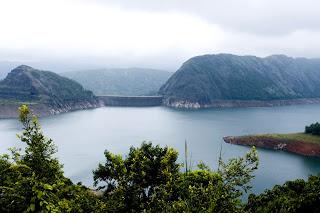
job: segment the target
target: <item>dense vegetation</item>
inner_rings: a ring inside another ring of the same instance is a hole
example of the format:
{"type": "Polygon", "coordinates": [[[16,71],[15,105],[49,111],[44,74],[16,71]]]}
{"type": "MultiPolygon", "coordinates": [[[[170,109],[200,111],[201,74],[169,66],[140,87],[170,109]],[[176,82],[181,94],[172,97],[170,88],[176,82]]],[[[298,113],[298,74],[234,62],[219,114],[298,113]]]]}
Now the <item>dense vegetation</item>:
{"type": "Polygon", "coordinates": [[[210,104],[217,100],[270,100],[285,99],[308,98],[320,97],[320,59],[291,58],[281,55],[275,55],[264,58],[260,58],[253,56],[239,56],[227,54],[218,54],[216,55],[206,55],[194,57],[185,62],[181,67],[161,88],[159,93],[164,95],[167,103],[172,103],[182,101],[202,104],[200,105],[210,104]]]}
{"type": "Polygon", "coordinates": [[[240,200],[243,191],[247,191],[250,187],[249,182],[253,177],[252,172],[257,169],[258,161],[256,150],[254,149],[243,158],[233,159],[227,164],[220,162],[220,169],[216,172],[210,170],[207,166],[200,164],[198,170],[190,171],[183,173],[180,172],[180,166],[177,162],[178,153],[173,148],[154,146],[150,143],[143,143],[140,148],[131,148],[128,156],[124,159],[119,155],[114,155],[107,151],[105,152],[106,162],[99,165],[98,169],[94,171],[94,176],[95,184],[99,184],[105,191],[103,199],[110,208],[110,211],[128,212],[132,210],[139,212],[145,211],[152,212],[197,212],[205,210],[212,212],[223,212],[226,208],[230,211],[236,212],[241,210],[243,206],[240,200]]]}
{"type": "Polygon", "coordinates": [[[62,166],[57,159],[53,157],[56,151],[53,141],[45,137],[42,133],[37,118],[30,116],[29,110],[24,104],[20,109],[20,120],[24,127],[23,133],[19,137],[26,147],[23,152],[16,149],[11,149],[11,155],[5,154],[0,157],[0,212],[96,212],[103,211],[105,205],[101,202],[87,189],[80,185],[75,185],[67,178],[63,176],[62,166]]]}
{"type": "Polygon", "coordinates": [[[270,190],[266,190],[265,192],[260,195],[250,195],[245,210],[248,210],[250,212],[315,212],[313,213],[320,212],[320,176],[310,176],[308,181],[300,180],[288,181],[282,186],[277,185],[270,190]]]}
{"type": "Polygon", "coordinates": [[[305,133],[310,134],[316,135],[320,135],[320,123],[317,122],[310,125],[311,126],[306,126],[305,129],[305,133]]]}
{"type": "Polygon", "coordinates": [[[225,163],[220,158],[218,171],[213,171],[203,163],[199,163],[198,169],[181,171],[182,164],[177,163],[178,152],[169,147],[154,146],[150,143],[144,143],[138,148],[131,147],[128,155],[124,157],[105,151],[105,162],[100,164],[93,173],[96,186],[101,190],[102,196],[79,184],[73,184],[63,173],[62,166],[54,156],[56,148],[52,140],[45,137],[41,131],[37,118],[30,115],[28,107],[24,105],[20,107],[20,120],[23,125],[23,132],[19,137],[25,145],[24,151],[11,148],[11,154],[5,154],[0,156],[0,212],[302,212],[319,212],[320,178],[317,176],[311,176],[308,181],[299,180],[288,182],[282,186],[277,186],[258,196],[250,195],[247,205],[241,201],[242,194],[250,189],[250,182],[258,165],[258,158],[255,147],[243,157],[232,159],[225,163]]]}
{"type": "Polygon", "coordinates": [[[56,106],[61,106],[72,103],[83,102],[83,101],[91,103],[97,102],[92,92],[86,91],[79,83],[64,77],[59,76],[59,75],[52,72],[36,70],[29,66],[21,65],[10,72],[4,80],[0,81],[0,100],[20,101],[35,102],[40,102],[56,106]]]}
{"type": "Polygon", "coordinates": [[[168,79],[173,73],[165,71],[151,69],[133,68],[128,69],[107,69],[95,70],[79,71],[67,72],[63,73],[63,75],[76,81],[80,83],[87,89],[93,91],[95,95],[120,95],[127,96],[150,95],[156,95],[159,89],[168,79]]]}

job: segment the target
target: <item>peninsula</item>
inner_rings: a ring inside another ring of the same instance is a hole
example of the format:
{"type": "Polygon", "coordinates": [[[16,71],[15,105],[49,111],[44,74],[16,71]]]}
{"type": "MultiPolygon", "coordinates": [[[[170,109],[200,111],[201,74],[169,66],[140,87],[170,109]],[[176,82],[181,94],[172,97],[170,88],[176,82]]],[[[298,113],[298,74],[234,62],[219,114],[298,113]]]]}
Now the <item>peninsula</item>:
{"type": "Polygon", "coordinates": [[[268,149],[279,150],[290,152],[305,156],[313,156],[320,157],[320,135],[315,135],[303,133],[292,133],[290,134],[266,134],[256,135],[236,136],[232,136],[224,137],[223,139],[226,143],[249,146],[254,146],[268,149]]]}

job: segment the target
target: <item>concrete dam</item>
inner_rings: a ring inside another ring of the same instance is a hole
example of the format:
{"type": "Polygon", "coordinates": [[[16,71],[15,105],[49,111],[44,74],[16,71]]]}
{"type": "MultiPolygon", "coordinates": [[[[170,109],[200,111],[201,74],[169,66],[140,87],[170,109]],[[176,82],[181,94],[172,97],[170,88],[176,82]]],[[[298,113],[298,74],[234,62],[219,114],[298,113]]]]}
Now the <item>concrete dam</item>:
{"type": "Polygon", "coordinates": [[[135,107],[154,106],[160,106],[162,105],[163,97],[161,96],[113,96],[109,95],[107,96],[98,96],[99,100],[104,103],[105,106],[131,106],[135,107]]]}

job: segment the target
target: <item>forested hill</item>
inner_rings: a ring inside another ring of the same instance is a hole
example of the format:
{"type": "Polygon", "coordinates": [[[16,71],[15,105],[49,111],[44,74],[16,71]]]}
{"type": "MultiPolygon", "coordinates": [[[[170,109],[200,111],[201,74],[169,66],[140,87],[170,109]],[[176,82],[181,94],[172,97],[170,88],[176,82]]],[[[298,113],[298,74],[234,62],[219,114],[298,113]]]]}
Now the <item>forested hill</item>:
{"type": "Polygon", "coordinates": [[[171,72],[159,70],[138,68],[129,68],[127,69],[104,69],[94,70],[78,71],[66,72],[62,74],[67,77],[75,80],[83,85],[87,89],[91,90],[97,95],[123,95],[128,96],[151,95],[155,95],[158,91],[161,86],[165,83],[172,74],[171,72]]]}
{"type": "Polygon", "coordinates": [[[58,75],[58,74],[48,71],[41,71],[25,65],[21,65],[11,71],[4,80],[0,81],[0,98],[1,110],[0,117],[14,117],[16,114],[10,114],[17,111],[17,107],[21,102],[30,103],[34,107],[35,111],[40,110],[39,114],[43,115],[50,114],[55,114],[59,112],[64,112],[76,109],[90,108],[93,107],[98,106],[98,101],[91,91],[85,90],[80,84],[75,81],[58,75]]]}
{"type": "Polygon", "coordinates": [[[274,55],[263,58],[252,56],[240,56],[228,54],[218,54],[216,55],[205,55],[192,58],[185,62],[181,67],[160,89],[159,93],[164,95],[166,105],[179,107],[196,106],[200,107],[205,106],[209,107],[217,102],[223,103],[223,101],[249,101],[253,100],[260,101],[281,100],[307,98],[320,98],[320,59],[293,58],[282,55],[274,55]]]}

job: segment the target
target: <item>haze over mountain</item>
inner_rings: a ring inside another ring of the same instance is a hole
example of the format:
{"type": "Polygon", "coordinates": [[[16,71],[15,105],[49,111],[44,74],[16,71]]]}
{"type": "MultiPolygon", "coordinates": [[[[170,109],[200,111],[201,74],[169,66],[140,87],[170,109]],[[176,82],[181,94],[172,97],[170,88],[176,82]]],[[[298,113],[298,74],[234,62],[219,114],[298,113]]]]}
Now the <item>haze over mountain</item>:
{"type": "Polygon", "coordinates": [[[95,95],[120,95],[129,96],[152,95],[156,94],[159,89],[168,79],[173,73],[171,72],[161,70],[138,68],[128,68],[126,69],[104,69],[81,71],[66,72],[61,74],[71,79],[75,80],[81,84],[87,89],[93,91],[95,95]]]}
{"type": "Polygon", "coordinates": [[[263,57],[275,53],[308,57],[320,57],[320,15],[319,11],[320,2],[313,0],[261,0],[257,1],[247,0],[207,0],[193,1],[169,0],[156,1],[144,0],[92,0],[69,1],[61,0],[30,0],[26,1],[16,0],[0,1],[0,24],[2,33],[0,35],[0,60],[19,61],[32,66],[47,70],[58,71],[62,69],[40,66],[29,62],[36,61],[43,64],[47,62],[58,64],[68,64],[76,70],[95,69],[101,67],[148,67],[167,70],[176,70],[184,61],[196,55],[208,54],[213,52],[228,52],[242,55],[249,54],[263,57]],[[80,67],[84,64],[98,65],[94,67],[80,67]]]}
{"type": "Polygon", "coordinates": [[[89,62],[81,61],[78,60],[76,61],[68,59],[60,60],[41,60],[33,59],[35,60],[31,60],[23,61],[25,60],[17,61],[10,61],[0,60],[0,80],[4,79],[11,70],[22,64],[27,64],[32,67],[36,67],[41,70],[49,70],[53,72],[55,72],[59,74],[63,72],[66,72],[76,70],[88,70],[97,69],[101,67],[101,64],[93,60],[89,62]]]}
{"type": "Polygon", "coordinates": [[[185,62],[181,67],[161,88],[159,93],[165,96],[165,104],[170,106],[185,107],[207,107],[215,105],[220,101],[222,106],[226,103],[222,101],[251,101],[255,100],[260,101],[279,100],[309,98],[320,98],[320,59],[293,58],[282,55],[274,55],[263,58],[252,56],[240,56],[228,54],[218,54],[216,55],[206,55],[194,57],[185,62]]]}
{"type": "Polygon", "coordinates": [[[26,102],[38,113],[43,115],[52,114],[78,109],[91,108],[99,105],[98,101],[91,91],[87,91],[78,83],[70,79],[58,75],[58,74],[48,71],[41,71],[25,65],[21,65],[11,71],[4,80],[0,81],[0,98],[1,110],[0,117],[14,115],[16,115],[18,106],[22,103],[26,102]]]}

